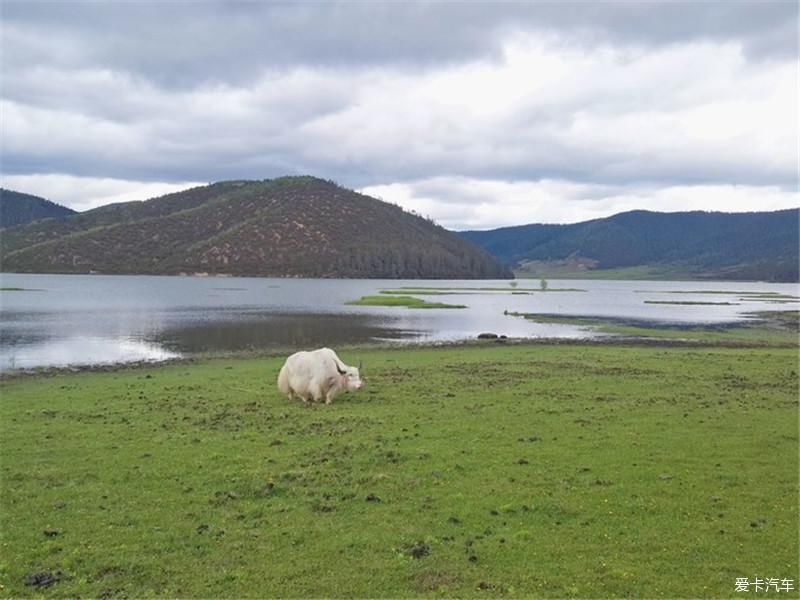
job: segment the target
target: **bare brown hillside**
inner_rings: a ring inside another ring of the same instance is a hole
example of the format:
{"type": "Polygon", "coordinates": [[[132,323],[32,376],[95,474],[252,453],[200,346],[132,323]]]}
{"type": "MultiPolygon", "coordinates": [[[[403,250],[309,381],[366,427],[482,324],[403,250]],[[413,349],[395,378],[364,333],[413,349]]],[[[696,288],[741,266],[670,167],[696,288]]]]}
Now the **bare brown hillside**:
{"type": "Polygon", "coordinates": [[[406,212],[398,207],[313,177],[288,177],[271,180],[223,182],[146,201],[106,206],[57,221],[49,221],[3,230],[2,269],[8,272],[151,274],[201,273],[258,276],[350,277],[391,278],[498,278],[511,276],[495,259],[469,242],[423,218],[406,212]]]}

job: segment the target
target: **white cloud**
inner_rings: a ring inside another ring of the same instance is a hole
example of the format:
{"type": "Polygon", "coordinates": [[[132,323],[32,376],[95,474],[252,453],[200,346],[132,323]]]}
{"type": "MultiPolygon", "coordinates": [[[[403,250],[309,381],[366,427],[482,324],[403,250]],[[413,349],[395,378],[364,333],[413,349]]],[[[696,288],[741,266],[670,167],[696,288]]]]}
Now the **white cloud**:
{"type": "Polygon", "coordinates": [[[572,223],[610,216],[622,212],[639,209],[663,212],[691,211],[696,210],[728,212],[771,211],[800,206],[800,193],[773,186],[713,185],[679,185],[664,187],[635,186],[631,187],[599,186],[554,180],[528,181],[506,181],[440,177],[415,182],[368,186],[359,191],[432,218],[447,228],[458,230],[485,229],[534,223],[572,223]]]}
{"type": "Polygon", "coordinates": [[[206,184],[197,182],[170,183],[134,181],[103,178],[79,177],[60,174],[48,174],[44,175],[20,175],[2,176],[2,186],[9,189],[21,190],[47,199],[78,211],[84,211],[110,203],[143,200],[206,184]]]}

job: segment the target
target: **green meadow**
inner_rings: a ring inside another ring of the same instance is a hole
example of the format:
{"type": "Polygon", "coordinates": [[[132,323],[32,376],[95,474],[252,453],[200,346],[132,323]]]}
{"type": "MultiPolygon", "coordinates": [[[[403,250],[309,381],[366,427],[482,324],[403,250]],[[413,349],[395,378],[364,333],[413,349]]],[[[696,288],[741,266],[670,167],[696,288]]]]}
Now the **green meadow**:
{"type": "Polygon", "coordinates": [[[282,358],[219,359],[121,370],[12,378],[0,383],[2,463],[0,590],[4,597],[709,597],[733,598],[737,577],[792,579],[796,590],[768,595],[798,598],[798,352],[795,348],[568,344],[504,345],[491,343],[459,347],[345,351],[340,356],[351,364],[363,358],[364,389],[339,396],[332,405],[305,407],[280,396],[274,385],[282,358]]]}

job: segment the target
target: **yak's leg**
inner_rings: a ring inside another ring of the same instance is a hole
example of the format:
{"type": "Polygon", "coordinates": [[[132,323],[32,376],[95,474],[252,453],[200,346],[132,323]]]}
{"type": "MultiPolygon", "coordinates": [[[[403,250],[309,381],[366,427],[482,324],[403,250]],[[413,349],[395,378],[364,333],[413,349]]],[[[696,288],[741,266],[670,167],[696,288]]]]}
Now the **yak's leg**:
{"type": "Polygon", "coordinates": [[[325,404],[327,405],[331,404],[336,394],[336,389],[334,388],[330,388],[327,392],[325,396],[325,404]]]}
{"type": "Polygon", "coordinates": [[[309,393],[312,398],[314,402],[319,402],[323,397],[323,393],[320,385],[316,382],[312,382],[309,386],[309,393]]]}

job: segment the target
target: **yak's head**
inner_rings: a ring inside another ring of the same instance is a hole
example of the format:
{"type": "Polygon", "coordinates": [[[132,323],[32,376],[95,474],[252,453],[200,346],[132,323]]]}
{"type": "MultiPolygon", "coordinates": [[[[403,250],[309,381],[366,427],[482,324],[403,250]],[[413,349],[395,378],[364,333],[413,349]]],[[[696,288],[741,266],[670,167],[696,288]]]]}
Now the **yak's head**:
{"type": "Polygon", "coordinates": [[[359,362],[359,368],[339,364],[336,361],[336,369],[343,381],[343,388],[347,391],[360,389],[362,387],[363,383],[360,377],[359,370],[361,366],[361,362],[359,362]]]}

